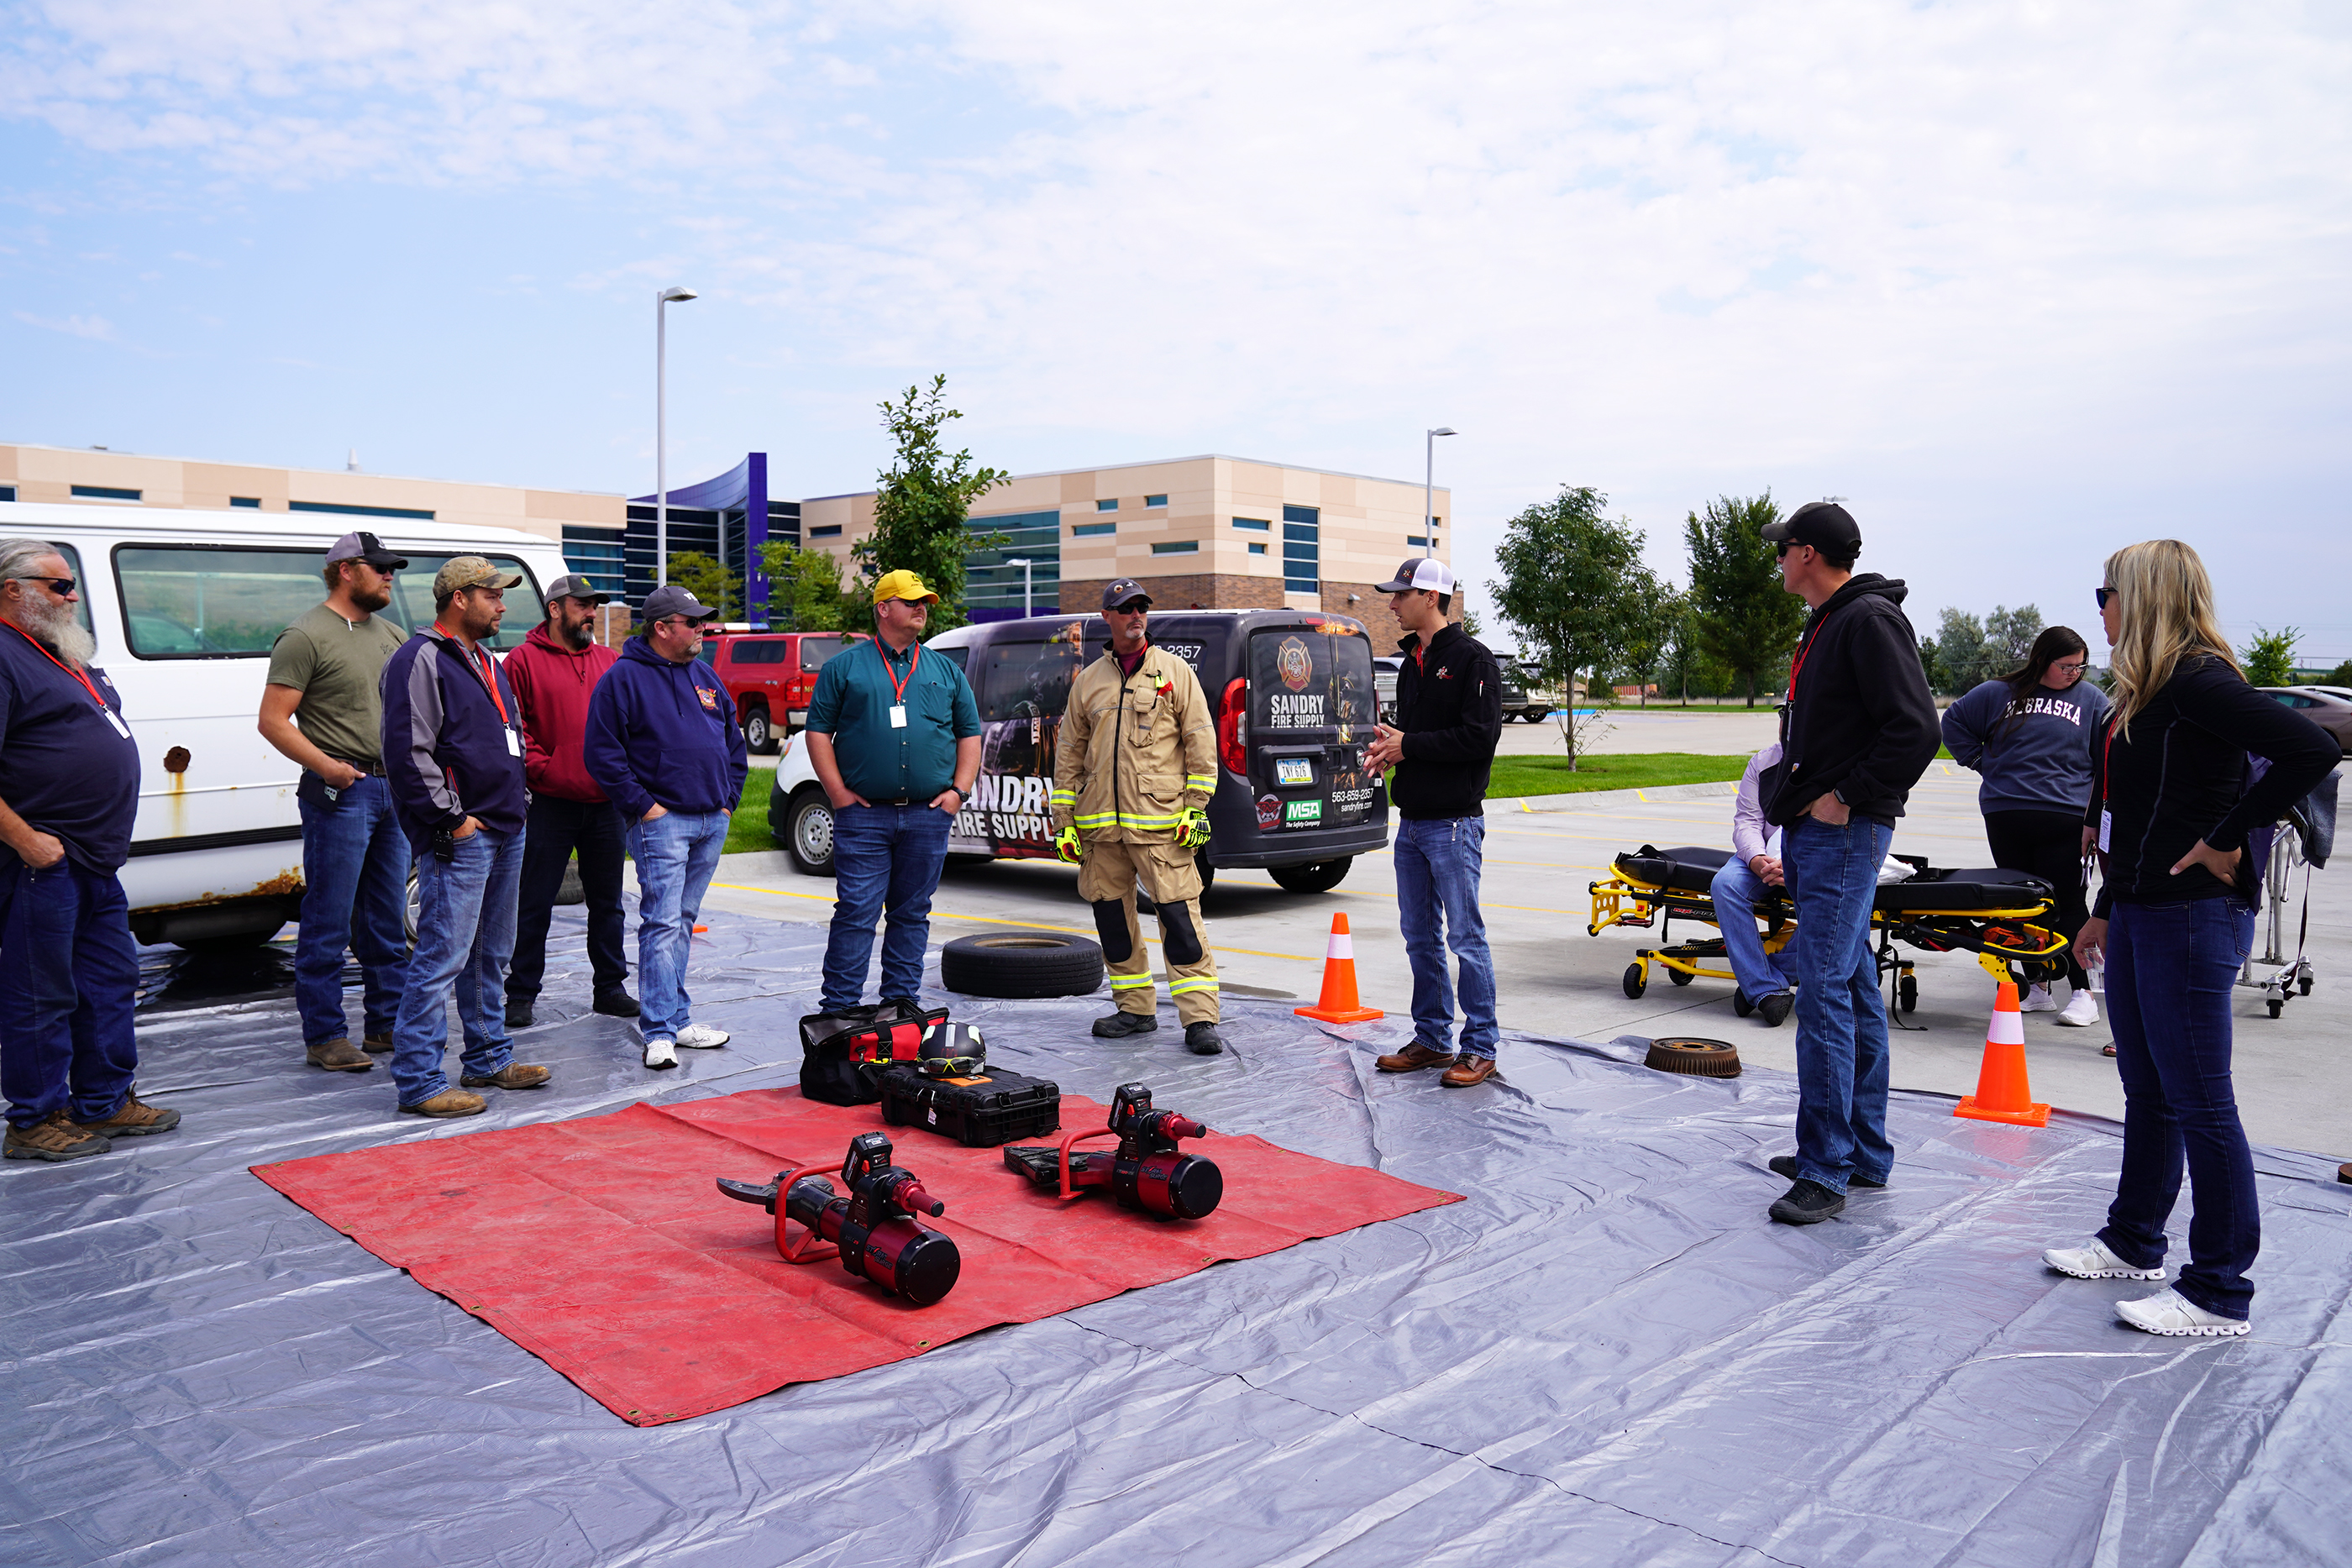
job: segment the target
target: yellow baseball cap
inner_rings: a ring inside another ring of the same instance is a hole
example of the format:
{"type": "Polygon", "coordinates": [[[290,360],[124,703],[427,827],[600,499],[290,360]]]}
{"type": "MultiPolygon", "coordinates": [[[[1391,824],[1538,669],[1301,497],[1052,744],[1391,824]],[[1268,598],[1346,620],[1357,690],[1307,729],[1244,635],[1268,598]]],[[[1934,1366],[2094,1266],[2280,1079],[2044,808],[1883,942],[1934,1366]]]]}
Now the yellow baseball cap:
{"type": "Polygon", "coordinates": [[[873,600],[876,606],[889,599],[918,600],[937,604],[940,596],[927,589],[916,572],[902,569],[885,573],[875,585],[873,600]]]}

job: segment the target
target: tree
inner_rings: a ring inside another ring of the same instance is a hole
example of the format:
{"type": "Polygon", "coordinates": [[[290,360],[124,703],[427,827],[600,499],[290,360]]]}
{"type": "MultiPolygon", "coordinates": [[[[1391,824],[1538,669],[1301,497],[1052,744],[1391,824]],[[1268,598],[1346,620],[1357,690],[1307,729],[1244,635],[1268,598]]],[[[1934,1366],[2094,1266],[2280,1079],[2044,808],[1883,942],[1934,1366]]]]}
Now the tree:
{"type": "MultiPolygon", "coordinates": [[[[1571,711],[1576,671],[1608,662],[1625,634],[1627,597],[1645,571],[1640,561],[1644,536],[1623,520],[1612,521],[1601,515],[1607,497],[1589,486],[1576,486],[1523,511],[1509,522],[1496,557],[1505,577],[1488,585],[1499,613],[1518,631],[1522,657],[1544,684],[1559,683],[1570,695],[1571,711]]],[[[1576,767],[1576,739],[1572,724],[1562,726],[1571,771],[1576,767]]]]}
{"type": "Polygon", "coordinates": [[[1618,667],[1633,677],[1644,708],[1652,677],[1666,659],[1684,615],[1684,596],[1645,569],[1640,569],[1626,595],[1624,628],[1622,634],[1618,667]]]}
{"type": "Polygon", "coordinates": [[[1997,605],[1984,622],[1985,675],[1980,678],[1991,678],[2026,666],[2033,645],[2044,626],[2037,606],[2027,604],[2011,611],[1997,605]]]}
{"type": "Polygon", "coordinates": [[[1724,497],[1707,504],[1704,514],[1688,514],[1685,532],[1693,571],[1689,600],[1697,615],[1700,649],[1744,685],[1748,706],[1754,706],[1759,679],[1768,682],[1792,653],[1807,611],[1801,600],[1784,590],[1772,547],[1761,538],[1761,529],[1780,515],[1768,492],[1753,498],[1724,497]]]}
{"type": "Polygon", "coordinates": [[[782,540],[770,540],[763,548],[764,569],[788,606],[793,630],[832,632],[866,629],[868,595],[843,589],[840,559],[823,550],[798,549],[782,540]]]}
{"type": "Polygon", "coordinates": [[[2294,684],[2295,649],[2300,629],[2289,626],[2274,633],[2258,625],[2252,641],[2240,653],[2240,660],[2246,681],[2252,686],[2282,686],[2294,684]]]}
{"type": "Polygon", "coordinates": [[[1675,692],[1682,703],[1687,706],[1694,680],[1704,685],[1709,663],[1699,645],[1698,619],[1686,595],[1683,595],[1678,601],[1671,632],[1661,665],[1661,676],[1665,688],[1675,692]]]}
{"type": "Polygon", "coordinates": [[[1984,679],[1988,662],[1985,630],[1975,616],[1951,607],[1942,611],[1936,644],[1936,666],[1945,685],[1940,688],[1946,695],[1958,695],[1971,690],[1984,679]]]}
{"type": "Polygon", "coordinates": [[[936,374],[928,389],[911,385],[901,397],[878,405],[897,445],[892,465],[878,476],[874,530],[856,543],[851,553],[871,579],[895,570],[911,570],[941,599],[929,616],[928,631],[934,632],[965,624],[966,554],[969,550],[1003,548],[1007,537],[1000,533],[972,535],[965,526],[971,501],[1011,476],[1005,470],[972,466],[969,449],[947,455],[939,434],[947,421],[963,417],[959,410],[944,407],[944,374],[936,374]]]}
{"type": "Polygon", "coordinates": [[[2352,687],[2352,660],[2347,660],[2337,666],[2325,677],[2323,684],[2338,686],[2352,687]]]}
{"type": "Polygon", "coordinates": [[[1919,643],[1919,653],[1923,674],[1931,692],[1945,690],[1941,681],[1937,653],[1937,645],[1935,640],[1923,637],[1919,643]]]}
{"type": "Polygon", "coordinates": [[[668,580],[689,591],[698,601],[717,612],[721,623],[739,619],[742,610],[742,576],[707,553],[697,551],[677,551],[669,556],[668,580]]]}

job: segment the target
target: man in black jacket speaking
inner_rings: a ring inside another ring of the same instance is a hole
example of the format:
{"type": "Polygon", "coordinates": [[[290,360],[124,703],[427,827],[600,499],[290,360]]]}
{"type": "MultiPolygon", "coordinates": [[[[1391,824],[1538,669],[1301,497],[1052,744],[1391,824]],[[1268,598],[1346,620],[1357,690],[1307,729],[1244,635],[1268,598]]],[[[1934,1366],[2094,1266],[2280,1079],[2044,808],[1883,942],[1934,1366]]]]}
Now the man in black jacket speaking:
{"type": "Polygon", "coordinates": [[[1491,652],[1446,619],[1454,581],[1446,563],[1423,556],[1406,559],[1392,580],[1380,585],[1405,632],[1396,698],[1397,727],[1381,725],[1366,756],[1371,768],[1394,768],[1389,790],[1401,817],[1394,847],[1400,922],[1413,979],[1414,1040],[1402,1051],[1377,1059],[1382,1071],[1407,1071],[1443,1065],[1445,1086],[1472,1086],[1494,1073],[1498,1034],[1494,973],[1478,901],[1484,836],[1484,799],[1501,725],[1500,674],[1491,652]],[[1445,967],[1449,945],[1457,962],[1462,1015],[1459,1058],[1451,1048],[1456,991],[1445,967]]]}
{"type": "Polygon", "coordinates": [[[1909,791],[1937,752],[1938,716],[1919,661],[1916,637],[1899,606],[1907,591],[1902,581],[1851,571],[1862,544],[1857,524],[1843,506],[1812,502],[1761,530],[1780,556],[1784,585],[1812,608],[1795,653],[1781,730],[1783,759],[1759,782],[1763,813],[1784,830],[1783,870],[1796,909],[1799,1109],[1796,1154],[1769,1162],[1793,1185],[1769,1209],[1771,1218],[1794,1225],[1818,1222],[1843,1210],[1847,1186],[1885,1186],[1894,1157],[1885,1125],[1890,1065],[1887,1022],[1869,935],[1877,875],[1909,791]]]}

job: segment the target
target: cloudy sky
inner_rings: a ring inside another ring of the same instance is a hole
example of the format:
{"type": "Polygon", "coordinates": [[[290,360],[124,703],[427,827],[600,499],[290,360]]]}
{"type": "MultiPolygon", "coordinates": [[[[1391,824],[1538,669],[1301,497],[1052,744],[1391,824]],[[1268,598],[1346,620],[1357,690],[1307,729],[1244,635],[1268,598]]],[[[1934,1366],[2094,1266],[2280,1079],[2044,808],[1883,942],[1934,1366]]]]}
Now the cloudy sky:
{"type": "Polygon", "coordinates": [[[1679,577],[1683,516],[1717,493],[1846,497],[1866,530],[1865,565],[1910,580],[1914,619],[2024,601],[2088,630],[2101,558],[2122,542],[2170,533],[2214,565],[2231,632],[2296,624],[2306,660],[2352,658],[2352,12],[2330,4],[1677,3],[1109,6],[1050,0],[868,0],[860,5],[569,0],[58,0],[0,5],[0,438],[332,468],[351,447],[376,471],[635,493],[652,487],[652,295],[672,282],[703,292],[671,316],[672,476],[682,483],[766,449],[785,494],[866,488],[885,455],[874,403],[918,377],[944,370],[977,457],[1024,471],[1214,452],[1418,478],[1425,426],[1459,428],[1439,449],[1473,585],[1512,513],[1569,483],[1601,488],[1679,577]]]}

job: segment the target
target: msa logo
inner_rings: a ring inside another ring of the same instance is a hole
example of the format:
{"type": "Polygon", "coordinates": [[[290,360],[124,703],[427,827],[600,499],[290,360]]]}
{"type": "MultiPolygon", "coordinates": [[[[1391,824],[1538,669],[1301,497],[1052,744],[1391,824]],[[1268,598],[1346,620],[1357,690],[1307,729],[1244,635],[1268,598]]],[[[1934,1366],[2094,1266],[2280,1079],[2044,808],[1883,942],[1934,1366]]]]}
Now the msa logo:
{"type": "Polygon", "coordinates": [[[1292,800],[1286,805],[1285,819],[1286,825],[1319,824],[1323,802],[1318,800],[1292,800]]]}

